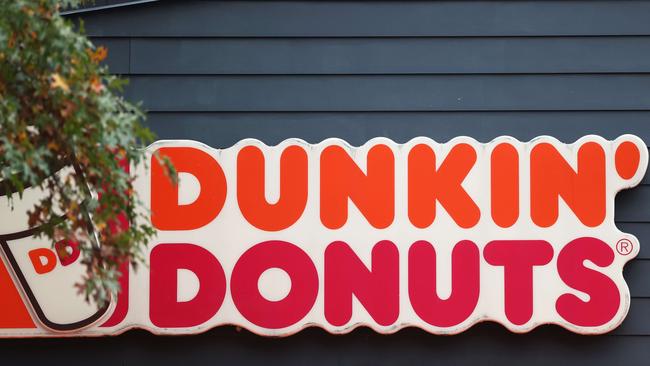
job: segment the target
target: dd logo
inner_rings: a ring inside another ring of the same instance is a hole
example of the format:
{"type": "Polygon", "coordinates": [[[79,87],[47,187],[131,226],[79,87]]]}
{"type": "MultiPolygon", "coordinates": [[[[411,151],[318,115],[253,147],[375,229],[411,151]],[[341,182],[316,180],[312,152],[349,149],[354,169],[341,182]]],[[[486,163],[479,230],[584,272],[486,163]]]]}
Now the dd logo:
{"type": "Polygon", "coordinates": [[[67,266],[75,262],[79,258],[80,252],[78,243],[70,240],[61,240],[54,244],[54,250],[47,248],[38,248],[30,251],[28,254],[36,273],[41,274],[45,274],[51,272],[56,267],[58,258],[62,266],[67,266]]]}

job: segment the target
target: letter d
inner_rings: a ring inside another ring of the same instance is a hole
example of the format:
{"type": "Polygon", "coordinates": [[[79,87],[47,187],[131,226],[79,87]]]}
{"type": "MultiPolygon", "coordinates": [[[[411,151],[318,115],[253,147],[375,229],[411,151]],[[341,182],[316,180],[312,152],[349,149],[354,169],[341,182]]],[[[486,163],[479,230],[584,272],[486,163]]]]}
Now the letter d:
{"type": "Polygon", "coordinates": [[[224,300],[226,288],[226,280],[223,268],[211,252],[199,246],[191,244],[160,244],[152,249],[150,260],[150,320],[156,326],[162,328],[176,328],[197,326],[207,321],[216,314],[224,300]],[[178,288],[183,285],[178,283],[177,273],[178,269],[185,269],[194,273],[198,279],[200,284],[197,294],[190,301],[177,301],[178,288]]]}
{"type": "Polygon", "coordinates": [[[210,223],[219,213],[224,204],[226,195],[226,180],[222,169],[218,162],[209,154],[197,148],[187,147],[165,147],[157,150],[160,156],[169,158],[177,171],[191,174],[197,179],[200,185],[200,192],[197,198],[190,204],[179,204],[179,186],[174,184],[165,174],[165,170],[153,156],[151,163],[151,219],[153,226],[160,230],[190,230],[197,229],[210,223]]]}

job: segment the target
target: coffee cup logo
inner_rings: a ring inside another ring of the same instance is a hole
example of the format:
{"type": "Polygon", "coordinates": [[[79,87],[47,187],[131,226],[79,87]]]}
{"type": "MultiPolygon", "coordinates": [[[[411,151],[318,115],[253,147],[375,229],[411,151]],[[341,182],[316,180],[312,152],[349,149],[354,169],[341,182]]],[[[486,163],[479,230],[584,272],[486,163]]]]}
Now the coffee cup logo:
{"type": "MultiPolygon", "coordinates": [[[[27,227],[27,213],[47,194],[39,187],[29,187],[24,190],[22,198],[15,194],[11,204],[6,194],[0,195],[0,215],[3,219],[0,225],[0,246],[4,260],[16,282],[20,284],[23,297],[30,306],[33,313],[43,326],[54,331],[75,331],[96,323],[109,309],[109,304],[100,307],[94,302],[87,302],[82,294],[79,294],[75,284],[81,281],[85,268],[80,259],[80,253],[77,243],[65,239],[53,244],[44,236],[37,236],[40,227],[27,227]]],[[[63,169],[58,174],[62,175],[69,174],[70,170],[63,169]]]]}

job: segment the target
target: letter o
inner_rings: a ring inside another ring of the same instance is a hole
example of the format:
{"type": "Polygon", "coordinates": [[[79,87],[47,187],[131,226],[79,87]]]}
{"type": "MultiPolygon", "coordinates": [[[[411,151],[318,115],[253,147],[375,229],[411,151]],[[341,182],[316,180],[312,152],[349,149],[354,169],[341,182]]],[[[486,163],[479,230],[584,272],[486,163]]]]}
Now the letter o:
{"type": "Polygon", "coordinates": [[[319,283],[316,269],[310,257],[301,249],[295,245],[284,241],[268,241],[257,244],[249,249],[239,258],[232,272],[231,285],[231,290],[233,301],[243,317],[258,326],[271,329],[286,328],[300,321],[311,309],[317,296],[319,283]],[[258,281],[261,274],[271,268],[280,268],[288,274],[291,280],[291,288],[289,294],[280,301],[270,301],[263,297],[258,288],[258,281]]]}

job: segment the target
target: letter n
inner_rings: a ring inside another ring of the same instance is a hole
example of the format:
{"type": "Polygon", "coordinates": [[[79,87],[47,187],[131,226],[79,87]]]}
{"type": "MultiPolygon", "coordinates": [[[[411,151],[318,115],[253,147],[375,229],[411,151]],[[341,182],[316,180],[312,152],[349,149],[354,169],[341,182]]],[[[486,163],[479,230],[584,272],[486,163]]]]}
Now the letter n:
{"type": "Polygon", "coordinates": [[[347,243],[341,242],[334,242],[327,247],[325,254],[325,315],[328,322],[336,326],[342,326],[348,323],[352,316],[352,300],[354,296],[359,300],[376,323],[383,326],[391,325],[397,320],[399,313],[399,255],[397,247],[391,241],[381,241],[372,248],[372,262],[370,271],[357,256],[347,243]]]}
{"type": "Polygon", "coordinates": [[[530,172],[531,186],[531,216],[533,221],[541,227],[548,227],[554,224],[558,217],[559,198],[561,197],[582,223],[587,226],[594,227],[602,223],[606,214],[606,198],[605,153],[602,147],[596,142],[587,142],[578,148],[577,159],[577,171],[573,169],[556,148],[551,143],[540,143],[533,148],[531,154],[530,172]]]}

